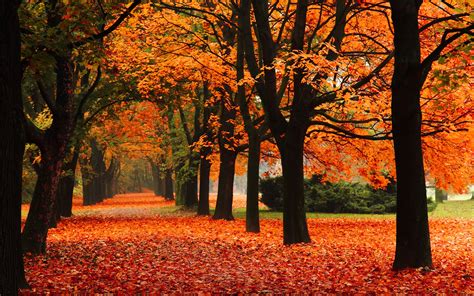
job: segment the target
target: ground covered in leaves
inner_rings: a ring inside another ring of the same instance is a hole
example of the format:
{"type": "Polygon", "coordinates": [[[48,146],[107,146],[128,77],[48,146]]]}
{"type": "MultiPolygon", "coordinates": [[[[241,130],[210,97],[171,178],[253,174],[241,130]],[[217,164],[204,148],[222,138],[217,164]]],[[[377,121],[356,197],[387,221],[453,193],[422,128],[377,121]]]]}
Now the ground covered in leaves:
{"type": "Polygon", "coordinates": [[[99,205],[88,207],[79,206],[80,200],[76,200],[73,218],[64,219],[57,228],[50,230],[47,255],[38,257],[26,256],[25,268],[32,290],[23,290],[22,294],[69,293],[108,293],[127,294],[168,292],[243,293],[257,292],[266,293],[309,292],[332,293],[336,292],[421,293],[474,294],[473,272],[474,253],[472,249],[474,229],[473,219],[430,219],[433,255],[435,270],[428,272],[417,270],[394,272],[390,269],[394,251],[395,225],[393,219],[322,218],[308,220],[313,243],[288,247],[282,245],[282,222],[277,219],[265,219],[261,221],[262,232],[258,234],[245,233],[245,221],[238,219],[232,222],[216,221],[206,217],[196,217],[188,213],[174,210],[172,203],[151,195],[120,195],[99,205]]]}

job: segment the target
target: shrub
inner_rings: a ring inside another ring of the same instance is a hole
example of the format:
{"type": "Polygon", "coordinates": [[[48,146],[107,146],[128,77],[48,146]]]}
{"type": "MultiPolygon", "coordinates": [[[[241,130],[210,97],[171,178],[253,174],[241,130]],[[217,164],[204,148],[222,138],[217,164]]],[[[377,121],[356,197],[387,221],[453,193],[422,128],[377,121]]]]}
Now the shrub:
{"type": "Polygon", "coordinates": [[[273,210],[278,211],[283,211],[283,178],[281,177],[269,178],[261,180],[260,185],[260,190],[262,194],[261,201],[263,203],[268,207],[273,210]]]}
{"type": "MultiPolygon", "coordinates": [[[[356,213],[377,214],[392,213],[396,212],[396,194],[395,187],[392,183],[387,190],[375,189],[368,185],[357,183],[350,183],[342,182],[333,184],[331,183],[321,183],[321,178],[316,176],[305,180],[305,205],[308,212],[339,213],[356,213]]],[[[262,179],[259,186],[262,194],[261,201],[263,203],[272,210],[279,211],[283,211],[283,178],[281,177],[262,179]]],[[[436,206],[436,204],[429,200],[428,207],[431,212],[436,206]]]]}

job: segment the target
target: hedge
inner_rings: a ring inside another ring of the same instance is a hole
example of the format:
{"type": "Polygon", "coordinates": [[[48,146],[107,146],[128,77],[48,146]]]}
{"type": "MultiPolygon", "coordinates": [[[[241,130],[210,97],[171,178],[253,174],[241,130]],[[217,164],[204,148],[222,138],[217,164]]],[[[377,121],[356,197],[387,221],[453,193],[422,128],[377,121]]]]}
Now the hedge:
{"type": "MultiPolygon", "coordinates": [[[[305,179],[305,207],[308,212],[335,213],[354,213],[377,214],[392,213],[396,212],[396,190],[394,185],[390,184],[385,190],[375,189],[366,184],[342,182],[338,183],[322,183],[320,176],[315,176],[310,179],[305,179]]],[[[261,201],[270,209],[276,211],[283,211],[283,178],[281,177],[262,179],[260,183],[261,201]]],[[[428,205],[429,211],[433,211],[437,204],[428,199],[428,205]]]]}

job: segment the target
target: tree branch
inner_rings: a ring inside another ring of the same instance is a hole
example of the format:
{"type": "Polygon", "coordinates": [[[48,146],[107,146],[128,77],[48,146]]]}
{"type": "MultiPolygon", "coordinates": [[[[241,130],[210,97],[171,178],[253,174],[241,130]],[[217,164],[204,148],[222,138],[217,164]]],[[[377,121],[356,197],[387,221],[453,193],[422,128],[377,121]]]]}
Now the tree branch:
{"type": "Polygon", "coordinates": [[[132,4],[115,20],[115,22],[106,29],[97,34],[95,34],[86,38],[82,40],[71,43],[70,46],[72,48],[81,46],[89,42],[101,39],[105,37],[111,33],[120,26],[121,23],[129,16],[130,16],[135,7],[139,5],[141,2],[141,0],[134,0],[132,4]]]}

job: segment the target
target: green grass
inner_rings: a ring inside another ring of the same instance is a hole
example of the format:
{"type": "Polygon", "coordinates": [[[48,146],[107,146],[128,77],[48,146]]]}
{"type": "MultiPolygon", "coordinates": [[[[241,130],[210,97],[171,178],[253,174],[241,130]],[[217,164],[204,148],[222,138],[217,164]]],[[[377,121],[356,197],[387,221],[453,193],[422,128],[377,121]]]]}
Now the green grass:
{"type": "MultiPolygon", "coordinates": [[[[467,218],[474,219],[474,200],[470,200],[466,201],[447,201],[438,204],[435,210],[429,213],[429,216],[435,218],[467,218]]],[[[394,219],[396,214],[349,214],[345,213],[341,214],[323,213],[307,213],[307,218],[357,218],[364,219],[368,218],[373,219],[394,219]]],[[[263,219],[282,219],[283,216],[281,212],[277,212],[268,210],[260,210],[260,217],[263,219]]],[[[234,218],[245,218],[246,213],[245,208],[239,208],[234,210],[234,218]]]]}
{"type": "MultiPolygon", "coordinates": [[[[443,203],[438,204],[435,210],[429,213],[429,216],[435,218],[467,218],[474,219],[474,200],[469,200],[467,201],[446,201],[443,203]]],[[[307,213],[307,218],[344,218],[367,219],[394,219],[396,214],[362,214],[340,213],[336,214],[330,213],[307,213]]],[[[172,216],[177,215],[185,215],[187,216],[195,214],[195,210],[186,210],[181,207],[170,206],[168,207],[153,209],[159,214],[172,216]]],[[[260,219],[282,219],[283,216],[282,212],[278,212],[265,209],[260,209],[260,219]]],[[[238,208],[233,210],[234,218],[245,219],[246,212],[245,208],[238,208]]],[[[211,215],[214,215],[214,209],[211,207],[211,215]]]]}
{"type": "MultiPolygon", "coordinates": [[[[357,214],[345,213],[341,214],[327,213],[311,213],[307,212],[307,218],[383,218],[381,219],[388,218],[393,218],[396,216],[393,214],[377,214],[379,215],[371,214],[357,214]]],[[[260,211],[260,218],[265,219],[282,219],[283,217],[282,212],[277,212],[265,209],[260,211]]],[[[245,218],[246,213],[245,208],[234,209],[234,218],[245,218]]]]}
{"type": "Polygon", "coordinates": [[[445,218],[469,218],[474,219],[474,200],[468,200],[466,201],[447,201],[438,204],[435,210],[431,213],[430,217],[445,218]]]}

